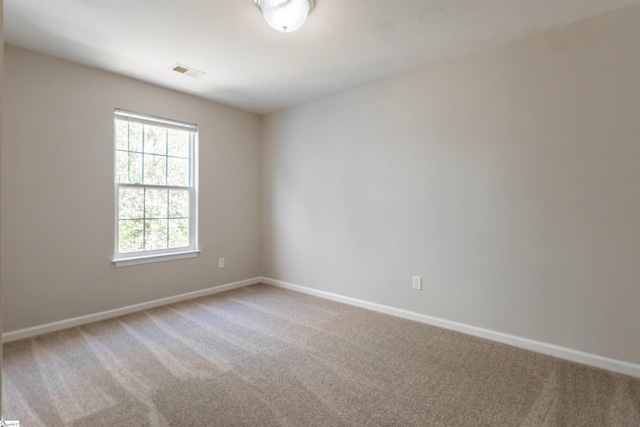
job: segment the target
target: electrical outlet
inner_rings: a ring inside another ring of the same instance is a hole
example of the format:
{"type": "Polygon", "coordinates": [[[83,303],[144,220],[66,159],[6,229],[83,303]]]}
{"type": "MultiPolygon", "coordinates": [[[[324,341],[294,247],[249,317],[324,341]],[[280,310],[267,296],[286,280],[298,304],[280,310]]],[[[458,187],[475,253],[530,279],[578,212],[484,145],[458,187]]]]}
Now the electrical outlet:
{"type": "Polygon", "coordinates": [[[225,259],[223,258],[219,258],[218,263],[218,268],[222,269],[223,268],[225,267],[225,259]]]}
{"type": "Polygon", "coordinates": [[[422,277],[420,276],[413,276],[412,281],[412,288],[415,290],[422,290],[422,277]]]}

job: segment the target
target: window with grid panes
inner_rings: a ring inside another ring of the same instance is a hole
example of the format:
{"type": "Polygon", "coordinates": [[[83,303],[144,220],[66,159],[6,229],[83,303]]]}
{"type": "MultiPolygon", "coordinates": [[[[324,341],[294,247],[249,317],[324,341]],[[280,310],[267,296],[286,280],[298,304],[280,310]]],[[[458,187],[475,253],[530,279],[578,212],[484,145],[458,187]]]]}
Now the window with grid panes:
{"type": "Polygon", "coordinates": [[[181,258],[197,255],[196,204],[196,162],[197,126],[190,124],[119,110],[114,113],[115,131],[115,190],[116,206],[115,261],[117,265],[131,263],[158,261],[172,257],[181,258]]]}

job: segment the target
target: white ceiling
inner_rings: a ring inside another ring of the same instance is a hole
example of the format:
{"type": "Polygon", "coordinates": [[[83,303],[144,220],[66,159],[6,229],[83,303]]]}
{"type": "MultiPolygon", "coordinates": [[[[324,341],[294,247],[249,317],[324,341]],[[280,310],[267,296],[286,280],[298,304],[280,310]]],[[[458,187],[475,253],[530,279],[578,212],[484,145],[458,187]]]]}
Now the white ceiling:
{"type": "Polygon", "coordinates": [[[5,41],[11,44],[164,86],[257,113],[270,112],[426,65],[444,58],[461,55],[525,37],[635,3],[640,0],[316,0],[316,7],[301,30],[288,34],[278,33],[268,26],[252,0],[4,0],[5,41]],[[195,79],[169,70],[177,62],[207,73],[203,78],[195,79]]]}

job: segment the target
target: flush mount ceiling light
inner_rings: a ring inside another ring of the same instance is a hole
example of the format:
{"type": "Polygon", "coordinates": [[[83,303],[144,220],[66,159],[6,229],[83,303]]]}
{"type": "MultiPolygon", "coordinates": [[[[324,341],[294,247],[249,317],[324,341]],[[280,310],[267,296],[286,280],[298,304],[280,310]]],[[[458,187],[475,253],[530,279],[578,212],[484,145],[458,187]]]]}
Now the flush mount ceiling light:
{"type": "Polygon", "coordinates": [[[299,29],[306,21],[307,17],[312,11],[315,5],[315,0],[253,0],[261,11],[266,21],[271,27],[281,32],[293,32],[299,29]]]}

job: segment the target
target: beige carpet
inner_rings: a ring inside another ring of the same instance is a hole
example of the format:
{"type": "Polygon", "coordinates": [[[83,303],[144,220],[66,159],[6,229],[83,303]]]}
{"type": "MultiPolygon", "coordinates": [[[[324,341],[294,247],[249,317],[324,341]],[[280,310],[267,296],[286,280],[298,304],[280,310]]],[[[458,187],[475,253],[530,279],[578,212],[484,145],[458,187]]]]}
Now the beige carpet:
{"type": "Polygon", "coordinates": [[[615,374],[442,329],[264,285],[257,285],[8,344],[4,351],[5,419],[21,420],[21,426],[273,426],[427,426],[431,425],[554,426],[640,426],[640,379],[615,374]]]}

